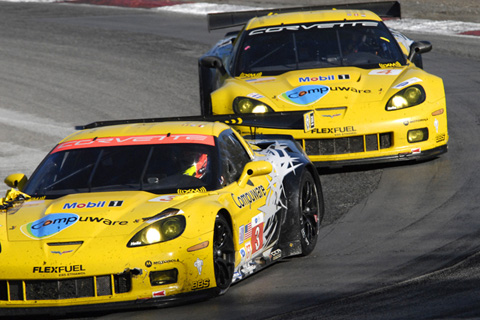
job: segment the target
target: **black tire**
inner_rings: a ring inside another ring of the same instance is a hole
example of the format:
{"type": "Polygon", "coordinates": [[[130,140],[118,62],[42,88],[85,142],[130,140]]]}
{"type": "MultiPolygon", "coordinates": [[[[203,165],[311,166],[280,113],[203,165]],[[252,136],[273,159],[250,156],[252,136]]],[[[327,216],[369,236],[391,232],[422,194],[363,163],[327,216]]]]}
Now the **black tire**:
{"type": "Polygon", "coordinates": [[[323,209],[323,201],[320,200],[321,196],[318,192],[317,186],[314,179],[309,171],[305,170],[302,175],[299,186],[298,208],[300,223],[300,236],[303,256],[309,255],[315,248],[318,236],[323,209]]]}
{"type": "Polygon", "coordinates": [[[226,219],[221,215],[217,215],[214,226],[213,247],[213,257],[216,285],[219,290],[219,294],[223,294],[227,291],[231,284],[234,272],[235,254],[232,231],[230,226],[226,219]]]}

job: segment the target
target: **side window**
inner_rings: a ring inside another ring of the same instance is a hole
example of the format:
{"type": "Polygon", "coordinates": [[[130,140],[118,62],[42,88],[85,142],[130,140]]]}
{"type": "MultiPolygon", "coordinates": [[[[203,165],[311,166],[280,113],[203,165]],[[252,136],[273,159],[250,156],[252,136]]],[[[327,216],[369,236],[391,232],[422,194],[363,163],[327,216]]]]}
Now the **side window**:
{"type": "Polygon", "coordinates": [[[222,133],[218,139],[221,159],[221,167],[222,165],[221,173],[224,181],[224,185],[230,184],[238,179],[245,165],[251,160],[247,152],[243,146],[235,135],[231,130],[227,130],[222,133]]]}

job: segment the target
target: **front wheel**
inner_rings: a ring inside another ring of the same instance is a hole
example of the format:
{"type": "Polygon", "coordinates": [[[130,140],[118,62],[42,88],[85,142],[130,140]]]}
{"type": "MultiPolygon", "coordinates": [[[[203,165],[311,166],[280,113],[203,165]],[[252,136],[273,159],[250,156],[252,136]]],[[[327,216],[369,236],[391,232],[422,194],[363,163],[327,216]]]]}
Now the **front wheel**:
{"type": "Polygon", "coordinates": [[[309,255],[315,248],[318,236],[320,225],[320,221],[323,208],[322,209],[323,202],[320,201],[320,197],[314,179],[309,171],[305,169],[300,180],[298,206],[300,218],[300,236],[303,256],[309,255]]]}
{"type": "Polygon", "coordinates": [[[224,294],[230,286],[232,281],[234,270],[235,254],[232,231],[228,222],[222,215],[217,215],[214,226],[213,247],[213,255],[214,269],[217,288],[220,289],[219,294],[224,294]]]}

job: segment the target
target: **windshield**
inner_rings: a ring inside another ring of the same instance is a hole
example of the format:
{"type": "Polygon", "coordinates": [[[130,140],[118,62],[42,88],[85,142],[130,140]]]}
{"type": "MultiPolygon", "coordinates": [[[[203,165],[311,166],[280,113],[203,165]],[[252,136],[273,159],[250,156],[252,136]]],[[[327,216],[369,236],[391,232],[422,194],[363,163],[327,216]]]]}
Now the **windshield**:
{"type": "Polygon", "coordinates": [[[174,144],[145,145],[84,148],[53,152],[47,156],[28,182],[23,191],[27,194],[33,196],[45,196],[49,199],[73,193],[107,191],[134,190],[143,190],[158,194],[165,193],[175,193],[188,190],[208,191],[216,189],[215,178],[216,173],[213,169],[217,160],[216,150],[213,146],[201,144],[174,144]]]}
{"type": "Polygon", "coordinates": [[[396,41],[383,23],[375,21],[357,21],[356,22],[318,23],[287,25],[255,29],[244,32],[243,37],[238,44],[236,62],[233,72],[235,76],[239,76],[243,73],[262,73],[262,75],[276,75],[293,70],[347,66],[352,66],[366,68],[377,68],[382,65],[397,66],[406,64],[406,60],[396,41]]]}

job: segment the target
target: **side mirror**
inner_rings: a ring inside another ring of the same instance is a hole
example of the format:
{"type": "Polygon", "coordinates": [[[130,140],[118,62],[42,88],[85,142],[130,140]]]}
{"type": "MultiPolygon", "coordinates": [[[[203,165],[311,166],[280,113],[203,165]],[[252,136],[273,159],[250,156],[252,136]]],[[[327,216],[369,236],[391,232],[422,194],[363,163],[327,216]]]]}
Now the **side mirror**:
{"type": "Polygon", "coordinates": [[[239,186],[243,188],[247,183],[251,177],[264,175],[268,174],[272,172],[273,168],[271,163],[267,161],[254,161],[246,164],[240,177],[238,181],[239,186]]]}
{"type": "Polygon", "coordinates": [[[415,63],[415,60],[418,56],[419,55],[423,53],[426,53],[432,50],[432,44],[428,41],[414,41],[410,46],[410,52],[408,58],[411,61],[415,63]]]}
{"type": "Polygon", "coordinates": [[[207,68],[214,68],[218,70],[222,75],[226,74],[226,70],[223,64],[223,62],[219,57],[215,56],[205,56],[200,59],[200,65],[207,68]]]}
{"type": "Polygon", "coordinates": [[[16,173],[14,174],[10,174],[10,175],[6,177],[4,181],[6,185],[12,188],[17,188],[21,191],[23,188],[28,179],[27,178],[25,174],[20,173],[16,173]]]}

